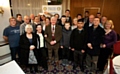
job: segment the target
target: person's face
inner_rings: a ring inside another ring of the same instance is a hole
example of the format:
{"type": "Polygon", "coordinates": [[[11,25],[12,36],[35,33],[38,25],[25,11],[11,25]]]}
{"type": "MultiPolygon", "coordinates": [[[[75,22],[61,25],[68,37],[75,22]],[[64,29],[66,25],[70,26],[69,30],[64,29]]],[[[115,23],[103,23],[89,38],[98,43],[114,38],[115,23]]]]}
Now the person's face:
{"type": "Polygon", "coordinates": [[[77,23],[77,19],[74,19],[73,22],[74,25],[78,24],[77,23]]]}
{"type": "Polygon", "coordinates": [[[99,18],[95,18],[93,24],[94,22],[94,26],[98,26],[100,22],[100,19],[99,18]]]}
{"type": "Polygon", "coordinates": [[[18,21],[22,21],[22,16],[18,16],[17,19],[18,21]]]}
{"type": "Polygon", "coordinates": [[[33,18],[35,18],[33,14],[31,16],[30,14],[30,19],[33,20],[35,19],[33,18]]]}
{"type": "Polygon", "coordinates": [[[86,12],[85,15],[85,17],[89,17],[89,13],[86,12]]]}
{"type": "Polygon", "coordinates": [[[10,19],[10,21],[9,21],[11,26],[15,26],[16,24],[16,20],[14,19],[10,19]]]}
{"type": "Polygon", "coordinates": [[[47,27],[50,23],[50,20],[49,19],[46,19],[45,23],[46,21],[46,25],[47,27]]]}
{"type": "Polygon", "coordinates": [[[103,25],[104,24],[105,24],[107,20],[107,18],[106,17],[102,17],[101,21],[103,25]]]}
{"type": "Polygon", "coordinates": [[[65,23],[65,27],[68,31],[70,27],[70,23],[65,23]]]}
{"type": "Polygon", "coordinates": [[[31,32],[32,34],[32,28],[29,27],[26,29],[26,33],[30,34],[31,32]]]}
{"type": "Polygon", "coordinates": [[[61,21],[65,23],[66,19],[66,17],[62,17],[61,20],[61,21]]]}
{"type": "Polygon", "coordinates": [[[77,25],[78,28],[83,28],[84,24],[83,22],[78,22],[77,25]]]}
{"type": "Polygon", "coordinates": [[[43,20],[47,19],[45,17],[45,16],[42,15],[41,18],[43,20]]]}
{"type": "Polygon", "coordinates": [[[57,15],[55,15],[55,18],[59,19],[59,16],[57,15]]]}
{"type": "Polygon", "coordinates": [[[97,17],[100,18],[101,18],[101,14],[97,14],[97,17]]]}
{"type": "Polygon", "coordinates": [[[66,11],[65,15],[68,16],[70,15],[70,12],[68,11],[66,11]]]}
{"type": "Polygon", "coordinates": [[[112,27],[111,23],[107,22],[105,25],[106,30],[107,29],[111,29],[111,25],[112,27]]]}
{"type": "Polygon", "coordinates": [[[52,18],[51,20],[51,24],[54,25],[56,24],[57,20],[56,18],[52,18]]]}
{"type": "Polygon", "coordinates": [[[40,24],[39,27],[38,25],[36,29],[37,31],[37,32],[41,33],[42,32],[42,28],[40,24]]]}
{"type": "Polygon", "coordinates": [[[30,17],[25,17],[24,20],[24,22],[28,24],[30,19],[28,18],[30,17]]]}
{"type": "Polygon", "coordinates": [[[92,23],[93,23],[94,19],[94,16],[90,16],[89,18],[89,22],[92,23]]]}
{"type": "Polygon", "coordinates": [[[40,18],[39,17],[35,17],[35,22],[38,23],[40,22],[40,18]]]}
{"type": "Polygon", "coordinates": [[[77,19],[78,17],[78,19],[82,19],[82,16],[78,15],[77,19]]]}

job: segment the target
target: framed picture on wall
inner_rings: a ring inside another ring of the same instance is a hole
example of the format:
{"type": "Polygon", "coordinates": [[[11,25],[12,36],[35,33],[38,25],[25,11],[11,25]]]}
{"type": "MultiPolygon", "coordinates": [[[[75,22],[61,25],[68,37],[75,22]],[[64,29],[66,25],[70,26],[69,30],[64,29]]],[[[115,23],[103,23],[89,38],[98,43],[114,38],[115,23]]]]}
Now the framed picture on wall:
{"type": "Polygon", "coordinates": [[[100,13],[100,7],[84,7],[84,12],[87,11],[89,11],[89,15],[90,14],[96,15],[99,11],[100,13]]]}

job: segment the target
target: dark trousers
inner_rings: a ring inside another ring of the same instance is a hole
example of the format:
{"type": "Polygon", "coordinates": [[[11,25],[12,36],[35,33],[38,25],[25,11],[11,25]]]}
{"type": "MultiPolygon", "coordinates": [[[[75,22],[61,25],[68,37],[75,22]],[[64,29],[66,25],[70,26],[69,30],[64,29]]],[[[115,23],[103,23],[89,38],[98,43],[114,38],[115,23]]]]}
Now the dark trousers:
{"type": "Polygon", "coordinates": [[[108,61],[109,56],[112,54],[112,49],[108,48],[102,48],[98,59],[98,64],[97,65],[99,66],[97,66],[100,71],[103,71],[105,66],[108,61]]]}
{"type": "Polygon", "coordinates": [[[40,48],[38,51],[38,53],[40,64],[43,68],[48,68],[47,63],[47,52],[45,48],[40,48]]]}
{"type": "Polygon", "coordinates": [[[74,52],[74,66],[77,66],[75,67],[80,66],[80,68],[83,68],[84,64],[84,59],[83,61],[84,55],[85,54],[80,51],[76,50],[74,52]]]}
{"type": "Polygon", "coordinates": [[[17,47],[10,47],[11,55],[12,60],[18,61],[16,59],[16,54],[18,54],[18,59],[20,55],[20,50],[19,46],[17,47]]]}
{"type": "Polygon", "coordinates": [[[61,48],[62,52],[62,59],[69,59],[70,49],[65,47],[62,49],[61,48]]]}
{"type": "Polygon", "coordinates": [[[36,64],[29,64],[27,65],[31,72],[32,71],[35,70],[33,71],[38,72],[38,65],[36,64]]]}

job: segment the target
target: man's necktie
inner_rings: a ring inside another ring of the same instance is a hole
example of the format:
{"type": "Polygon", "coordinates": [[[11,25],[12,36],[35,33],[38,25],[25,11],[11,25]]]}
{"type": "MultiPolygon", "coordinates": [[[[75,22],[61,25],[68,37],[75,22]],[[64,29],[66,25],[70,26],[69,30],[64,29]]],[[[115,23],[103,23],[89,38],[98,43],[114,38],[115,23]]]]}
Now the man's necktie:
{"type": "Polygon", "coordinates": [[[54,25],[52,28],[52,40],[55,40],[55,35],[54,37],[55,31],[54,25]]]}

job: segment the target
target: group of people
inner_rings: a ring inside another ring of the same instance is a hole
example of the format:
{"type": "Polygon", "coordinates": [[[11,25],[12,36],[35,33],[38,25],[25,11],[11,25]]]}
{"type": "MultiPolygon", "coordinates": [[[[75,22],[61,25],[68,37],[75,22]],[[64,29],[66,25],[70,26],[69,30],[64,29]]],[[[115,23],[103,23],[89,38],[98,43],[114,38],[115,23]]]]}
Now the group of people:
{"type": "Polygon", "coordinates": [[[101,16],[100,12],[99,14],[98,12],[96,16],[94,15],[89,15],[88,11],[85,12],[85,17],[84,17],[80,14],[77,15],[73,20],[70,16],[70,10],[66,10],[64,15],[61,16],[61,19],[59,19],[59,14],[55,14],[55,15],[51,17],[47,17],[44,15],[40,15],[34,16],[34,14],[31,14],[29,18],[29,16],[24,16],[24,22],[22,19],[22,15],[17,13],[16,18],[12,17],[9,19],[10,25],[4,29],[3,36],[4,40],[9,42],[11,53],[12,60],[16,60],[17,62],[16,55],[17,54],[18,54],[19,60],[21,65],[26,65],[24,66],[29,67],[31,72],[38,72],[38,66],[42,66],[45,70],[48,70],[48,65],[52,63],[53,61],[57,65],[59,65],[59,61],[61,58],[62,62],[62,65],[67,66],[69,65],[69,61],[73,61],[73,69],[77,69],[78,65],[83,73],[85,69],[92,71],[90,72],[94,72],[98,71],[102,74],[104,70],[105,65],[106,65],[108,60],[107,60],[112,53],[113,51],[112,47],[117,40],[117,35],[115,31],[113,30],[114,26],[113,22],[112,20],[108,20],[106,16],[101,16]],[[60,54],[58,53],[59,51],[60,49],[60,54]]]}

